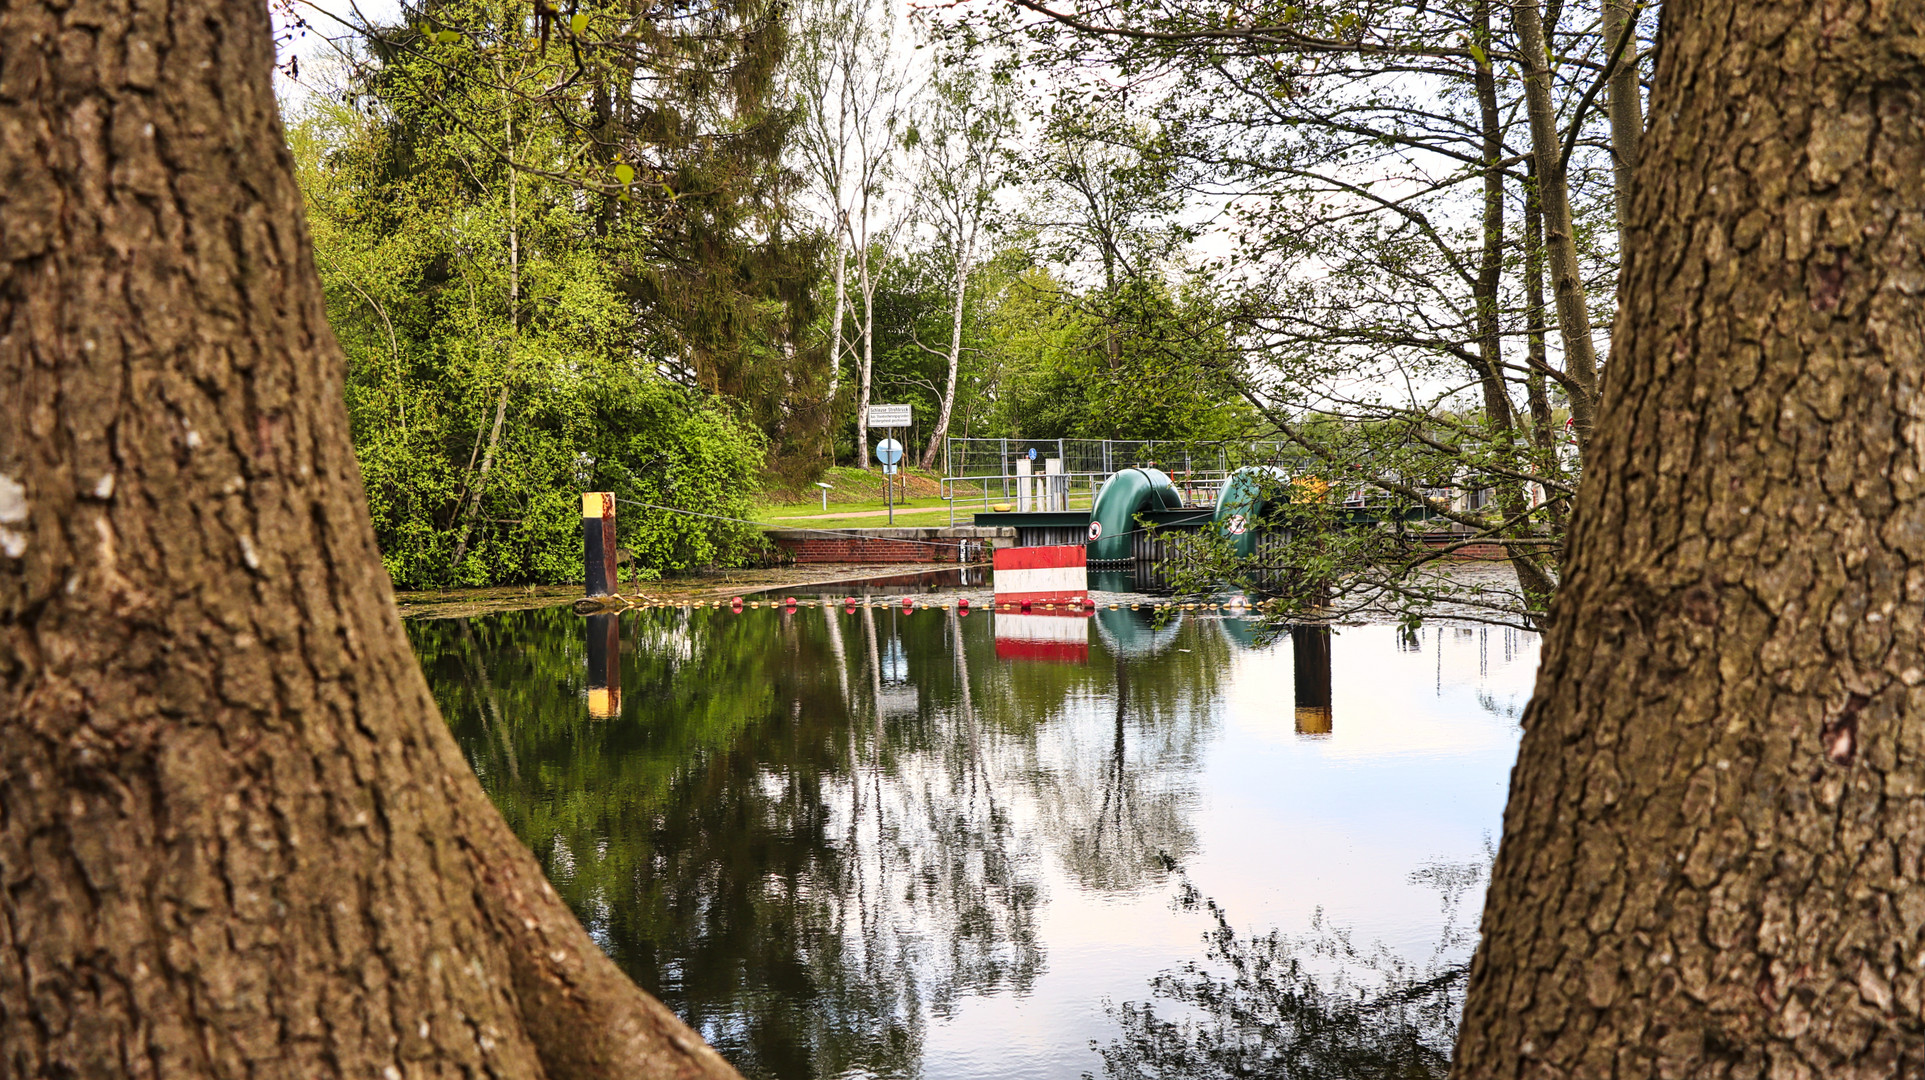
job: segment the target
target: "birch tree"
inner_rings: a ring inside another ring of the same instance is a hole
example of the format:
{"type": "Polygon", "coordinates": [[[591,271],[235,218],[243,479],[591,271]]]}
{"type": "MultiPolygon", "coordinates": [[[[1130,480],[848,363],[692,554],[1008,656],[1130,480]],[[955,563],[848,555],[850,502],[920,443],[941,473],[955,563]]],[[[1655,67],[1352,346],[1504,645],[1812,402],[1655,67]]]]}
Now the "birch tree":
{"type": "Polygon", "coordinates": [[[1014,125],[1007,78],[957,65],[939,73],[931,83],[916,126],[918,159],[916,190],[918,219],[934,228],[937,246],[952,263],[949,343],[945,352],[946,374],[939,415],[920,460],[921,468],[932,469],[949,430],[954,409],[963,348],[965,308],[971,278],[1003,171],[1005,146],[1014,125]]]}
{"type": "Polygon", "coordinates": [[[899,173],[902,137],[909,117],[911,79],[899,51],[893,18],[882,0],[806,0],[795,8],[795,44],[791,80],[803,117],[797,147],[834,239],[830,347],[838,373],[845,354],[845,313],[854,307],[847,292],[849,263],[853,259],[860,304],[852,360],[857,383],[855,452],[858,465],[868,468],[866,432],[874,365],[876,257],[887,251],[904,221],[902,198],[891,186],[899,173]]]}

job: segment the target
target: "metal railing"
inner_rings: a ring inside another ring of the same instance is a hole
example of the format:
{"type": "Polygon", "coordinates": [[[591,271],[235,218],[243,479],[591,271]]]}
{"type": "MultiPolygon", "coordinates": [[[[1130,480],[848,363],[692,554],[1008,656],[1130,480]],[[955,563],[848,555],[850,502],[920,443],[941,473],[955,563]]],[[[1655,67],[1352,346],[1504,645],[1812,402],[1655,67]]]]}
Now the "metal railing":
{"type": "Polygon", "coordinates": [[[945,440],[945,475],[961,478],[999,479],[1014,475],[1014,461],[1032,456],[1038,464],[1052,457],[1062,462],[1064,473],[1109,475],[1123,469],[1138,466],[1159,468],[1170,474],[1228,473],[1248,464],[1286,464],[1301,457],[1301,451],[1283,442],[1267,440],[1200,442],[1155,440],[975,438],[956,437],[945,440]]]}
{"type": "Polygon", "coordinates": [[[941,497],[948,503],[951,525],[955,524],[958,503],[978,504],[982,513],[1006,506],[1012,511],[1025,513],[1091,509],[1103,483],[1110,474],[1094,472],[1020,473],[1012,471],[1001,475],[945,476],[941,482],[941,497]]]}
{"type": "MultiPolygon", "coordinates": [[[[1092,509],[1103,484],[1118,471],[1133,467],[1154,467],[1169,475],[1187,507],[1214,506],[1226,480],[1237,468],[1250,464],[1280,465],[1293,475],[1328,476],[1287,443],[1268,441],[1185,443],[1170,441],[1066,439],[1051,440],[951,438],[945,444],[945,474],[941,481],[941,496],[948,505],[951,526],[955,524],[959,504],[965,513],[978,507],[986,513],[1004,505],[1014,512],[1092,509]],[[1062,472],[1047,472],[1053,458],[1062,472]],[[1017,467],[1019,462],[1030,467],[1027,474],[1017,467]]],[[[1494,491],[1481,483],[1463,481],[1422,487],[1423,492],[1460,510],[1476,511],[1492,498],[1494,491]]],[[[1330,495],[1346,509],[1368,511],[1392,506],[1399,501],[1367,485],[1356,485],[1330,495]]]]}
{"type": "MultiPolygon", "coordinates": [[[[1093,509],[1102,487],[1114,473],[1089,471],[1052,473],[1042,472],[1023,473],[1012,471],[998,475],[944,476],[941,481],[941,496],[948,505],[951,526],[955,525],[957,512],[992,512],[1006,507],[1009,512],[1029,513],[1093,509]]],[[[1171,479],[1186,506],[1214,506],[1228,475],[1218,470],[1172,474],[1171,479]]]]}

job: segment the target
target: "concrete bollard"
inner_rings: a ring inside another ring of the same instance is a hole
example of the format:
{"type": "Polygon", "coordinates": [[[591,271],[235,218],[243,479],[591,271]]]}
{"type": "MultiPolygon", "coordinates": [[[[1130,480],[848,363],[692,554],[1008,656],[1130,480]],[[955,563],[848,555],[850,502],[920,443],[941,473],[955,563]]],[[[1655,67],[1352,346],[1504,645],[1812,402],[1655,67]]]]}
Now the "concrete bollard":
{"type": "Polygon", "coordinates": [[[584,539],[585,543],[586,595],[590,597],[608,596],[614,591],[618,580],[616,555],[617,539],[614,495],[609,492],[587,492],[582,497],[584,539]]]}

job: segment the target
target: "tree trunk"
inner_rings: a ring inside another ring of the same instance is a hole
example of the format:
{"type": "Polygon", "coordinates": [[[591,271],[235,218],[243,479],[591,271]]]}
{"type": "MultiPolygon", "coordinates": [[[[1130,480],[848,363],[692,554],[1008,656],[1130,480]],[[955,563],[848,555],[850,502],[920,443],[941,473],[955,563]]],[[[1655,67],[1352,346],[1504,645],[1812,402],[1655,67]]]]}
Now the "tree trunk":
{"type": "Polygon", "coordinates": [[[1574,522],[1570,561],[1524,731],[1454,1068],[1458,1077],[1888,1077],[1925,1070],[1925,680],[1925,475],[1925,311],[1925,216],[1918,212],[1925,186],[1925,5],[1839,7],[1792,0],[1700,0],[1668,6],[1648,132],[1639,164],[1610,380],[1574,522]]]}
{"type": "MultiPolygon", "coordinates": [[[[1545,373],[1549,368],[1545,336],[1547,313],[1544,296],[1544,269],[1542,219],[1533,169],[1528,179],[1524,207],[1525,312],[1527,327],[1527,396],[1533,420],[1533,439],[1536,458],[1534,468],[1541,476],[1560,481],[1566,478],[1558,450],[1566,435],[1555,423],[1545,373]]],[[[1547,489],[1550,536],[1559,544],[1549,554],[1553,563],[1562,563],[1561,539],[1567,535],[1568,506],[1547,489]]]]}
{"type": "MultiPolygon", "coordinates": [[[[1515,412],[1503,371],[1502,332],[1499,310],[1505,240],[1504,218],[1505,190],[1503,123],[1497,97],[1495,73],[1488,59],[1480,59],[1473,82],[1479,103],[1482,140],[1484,204],[1479,272],[1472,286],[1477,306],[1478,359],[1476,370],[1482,385],[1486,416],[1499,463],[1513,473],[1518,472],[1515,412]]],[[[1541,621],[1555,586],[1530,547],[1515,543],[1506,549],[1528,612],[1541,621]]],[[[1522,482],[1500,477],[1496,484],[1498,512],[1513,525],[1495,530],[1500,537],[1522,541],[1532,540],[1533,525],[1523,520],[1528,509],[1522,482]]],[[[1486,49],[1492,41],[1489,0],[1479,0],[1473,11],[1473,29],[1486,49]]]]}
{"type": "Polygon", "coordinates": [[[840,364],[843,334],[843,321],[847,295],[847,254],[840,225],[834,230],[835,240],[835,267],[832,322],[830,340],[831,365],[829,395],[832,403],[840,388],[840,364]]]}
{"type": "Polygon", "coordinates": [[[1566,172],[1561,163],[1562,149],[1548,63],[1546,33],[1537,0],[1513,0],[1513,16],[1523,68],[1526,109],[1536,167],[1548,259],[1567,375],[1576,386],[1570,394],[1573,424],[1581,447],[1589,443],[1597,404],[1597,362],[1581,268],[1576,249],[1566,172]]]}
{"type": "Polygon", "coordinates": [[[373,536],[342,402],[343,357],[326,323],[303,213],[269,81],[273,56],[266,7],[248,2],[105,0],[85,12],[48,0],[20,0],[0,9],[0,645],[0,954],[0,1059],[10,1077],[734,1076],[726,1064],[659,1004],[629,983],[578,925],[484,795],[437,712],[399,625],[373,536]]]}
{"type": "Polygon", "coordinates": [[[860,352],[858,382],[857,428],[855,438],[858,465],[866,471],[869,467],[869,450],[867,441],[868,415],[871,399],[873,363],[874,313],[874,285],[870,272],[865,226],[864,250],[857,257],[858,284],[863,300],[863,315],[860,327],[860,352]]]}
{"type": "MultiPolygon", "coordinates": [[[[504,424],[516,359],[519,307],[519,247],[517,185],[518,172],[511,162],[515,149],[513,130],[513,102],[504,102],[505,120],[505,148],[511,159],[507,171],[509,264],[508,321],[508,351],[491,427],[479,468],[459,516],[460,532],[450,560],[450,570],[457,575],[467,553],[475,518],[483,499],[504,424]]],[[[497,66],[497,80],[503,78],[497,66]]]]}
{"type": "Polygon", "coordinates": [[[920,465],[925,471],[932,468],[950,425],[958,379],[966,294],[970,260],[973,255],[974,230],[961,247],[955,278],[952,311],[952,336],[948,352],[947,379],[938,421],[923,454],[920,465]]]}
{"type": "Polygon", "coordinates": [[[1621,253],[1624,246],[1628,213],[1633,192],[1633,179],[1643,132],[1642,106],[1638,76],[1640,51],[1635,29],[1636,6],[1628,0],[1601,0],[1600,25],[1606,48],[1618,52],[1619,58],[1607,81],[1606,91],[1614,169],[1614,201],[1621,253]],[[1628,32],[1631,36],[1619,50],[1619,42],[1628,32]]]}

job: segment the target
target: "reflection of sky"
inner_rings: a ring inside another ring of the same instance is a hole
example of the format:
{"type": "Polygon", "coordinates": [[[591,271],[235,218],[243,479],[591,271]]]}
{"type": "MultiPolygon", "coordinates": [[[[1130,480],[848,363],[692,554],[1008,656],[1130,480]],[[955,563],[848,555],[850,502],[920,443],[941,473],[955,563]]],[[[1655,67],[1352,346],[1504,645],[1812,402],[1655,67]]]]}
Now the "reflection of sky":
{"type": "MultiPolygon", "coordinates": [[[[1487,839],[1497,834],[1519,732],[1515,718],[1528,698],[1537,660],[1536,638],[1499,629],[1463,631],[1434,627],[1420,630],[1417,651],[1400,650],[1394,627],[1339,628],[1332,646],[1333,731],[1309,739],[1294,733],[1292,651],[1287,636],[1266,649],[1234,653],[1215,736],[1204,751],[1192,820],[1197,848],[1184,865],[1196,889],[1224,906],[1239,929],[1304,933],[1317,909],[1364,946],[1380,941],[1413,960],[1430,957],[1445,921],[1437,892],[1409,880],[1412,872],[1429,863],[1482,859],[1487,839]]],[[[1071,1077],[1101,1070],[1088,1040],[1115,1032],[1103,1003],[1145,1000],[1153,976],[1201,957],[1205,916],[1175,910],[1170,886],[1101,894],[1080,890],[1057,860],[1045,859],[1046,900],[1037,931],[1047,950],[1047,969],[1029,993],[969,998],[927,1031],[923,1063],[926,1077],[1071,1077]]],[[[1097,724],[1112,713],[1113,698],[1071,701],[1097,724]]],[[[1474,918],[1482,897],[1465,897],[1460,918],[1474,918]]]]}

